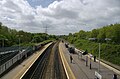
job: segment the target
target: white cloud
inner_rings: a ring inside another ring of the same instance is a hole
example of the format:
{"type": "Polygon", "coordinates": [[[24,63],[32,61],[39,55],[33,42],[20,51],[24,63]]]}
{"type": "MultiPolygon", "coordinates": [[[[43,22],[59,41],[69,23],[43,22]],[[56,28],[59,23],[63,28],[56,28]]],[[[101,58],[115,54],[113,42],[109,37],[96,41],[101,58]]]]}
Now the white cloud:
{"type": "Polygon", "coordinates": [[[120,22],[120,1],[118,0],[67,0],[55,1],[48,6],[49,7],[43,8],[42,6],[38,6],[35,8],[31,7],[29,3],[25,0],[0,0],[0,21],[7,25],[11,28],[14,28],[19,30],[23,29],[21,30],[32,32],[44,32],[46,25],[48,28],[48,33],[53,34],[67,34],[71,32],[73,33],[82,29],[83,30],[92,30],[93,28],[97,28],[102,26],[105,25],[113,23],[120,22]]]}

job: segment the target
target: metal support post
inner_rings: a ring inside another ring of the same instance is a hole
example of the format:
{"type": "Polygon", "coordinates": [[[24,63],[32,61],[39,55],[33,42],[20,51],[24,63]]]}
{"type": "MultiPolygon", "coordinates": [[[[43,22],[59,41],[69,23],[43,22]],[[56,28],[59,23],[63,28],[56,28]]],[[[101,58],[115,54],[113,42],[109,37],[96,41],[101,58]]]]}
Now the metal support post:
{"type": "Polygon", "coordinates": [[[98,71],[100,74],[100,42],[99,45],[99,60],[98,71]]]}

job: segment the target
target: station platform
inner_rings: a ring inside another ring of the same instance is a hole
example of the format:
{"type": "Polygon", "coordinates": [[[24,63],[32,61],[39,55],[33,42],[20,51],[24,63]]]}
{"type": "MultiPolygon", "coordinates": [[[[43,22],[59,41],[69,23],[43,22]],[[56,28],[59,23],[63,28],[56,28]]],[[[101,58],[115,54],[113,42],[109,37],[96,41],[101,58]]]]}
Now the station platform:
{"type": "MultiPolygon", "coordinates": [[[[98,59],[97,62],[94,62],[92,58],[91,61],[91,70],[90,67],[90,59],[88,56],[88,64],[86,67],[86,55],[81,57],[82,56],[77,55],[79,54],[70,54],[68,50],[65,46],[65,44],[61,42],[59,45],[59,51],[63,54],[62,56],[66,58],[64,60],[68,62],[64,62],[68,64],[67,66],[66,64],[66,72],[69,79],[74,79],[72,78],[77,79],[96,79],[95,72],[99,73],[98,72],[98,66],[99,68],[98,59]],[[73,61],[71,64],[70,59],[70,55],[72,55],[73,59],[73,61]],[[67,67],[69,68],[67,71],[67,67]]],[[[119,71],[115,70],[114,68],[110,67],[104,63],[102,61],[100,64],[100,69],[99,74],[101,75],[101,79],[113,79],[113,75],[116,74],[117,74],[117,79],[120,79],[120,76],[119,71]]]]}
{"type": "Polygon", "coordinates": [[[22,77],[29,69],[38,58],[45,50],[48,46],[52,44],[53,43],[48,43],[50,44],[45,45],[42,49],[36,52],[25,60],[19,65],[10,71],[2,77],[0,79],[21,79],[22,77]]]}

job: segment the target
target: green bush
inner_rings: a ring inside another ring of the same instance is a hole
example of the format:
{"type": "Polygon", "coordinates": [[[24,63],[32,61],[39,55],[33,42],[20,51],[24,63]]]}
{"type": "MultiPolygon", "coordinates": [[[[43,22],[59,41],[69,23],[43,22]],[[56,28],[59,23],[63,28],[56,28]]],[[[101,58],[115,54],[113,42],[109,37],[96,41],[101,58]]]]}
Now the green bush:
{"type": "MultiPolygon", "coordinates": [[[[108,61],[114,64],[116,64],[120,66],[120,52],[119,48],[120,50],[120,45],[116,45],[103,43],[101,45],[101,51],[100,49],[101,54],[101,58],[104,60],[108,61]]],[[[82,39],[80,39],[73,42],[73,44],[79,49],[86,50],[87,49],[89,53],[91,53],[96,56],[98,57],[99,49],[99,44],[97,43],[82,39]]]]}

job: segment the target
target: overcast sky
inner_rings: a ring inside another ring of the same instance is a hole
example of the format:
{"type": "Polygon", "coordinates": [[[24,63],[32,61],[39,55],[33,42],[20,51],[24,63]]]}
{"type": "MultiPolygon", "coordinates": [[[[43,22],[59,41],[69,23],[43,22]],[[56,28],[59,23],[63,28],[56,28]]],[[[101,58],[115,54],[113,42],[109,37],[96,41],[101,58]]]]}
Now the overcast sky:
{"type": "Polygon", "coordinates": [[[51,34],[59,35],[77,32],[80,30],[84,30],[87,31],[91,30],[95,28],[99,28],[105,25],[116,23],[120,23],[120,0],[0,0],[0,22],[2,22],[2,23],[10,28],[16,29],[19,30],[23,30],[29,32],[45,32],[45,27],[49,28],[48,29],[48,33],[51,34]]]}

